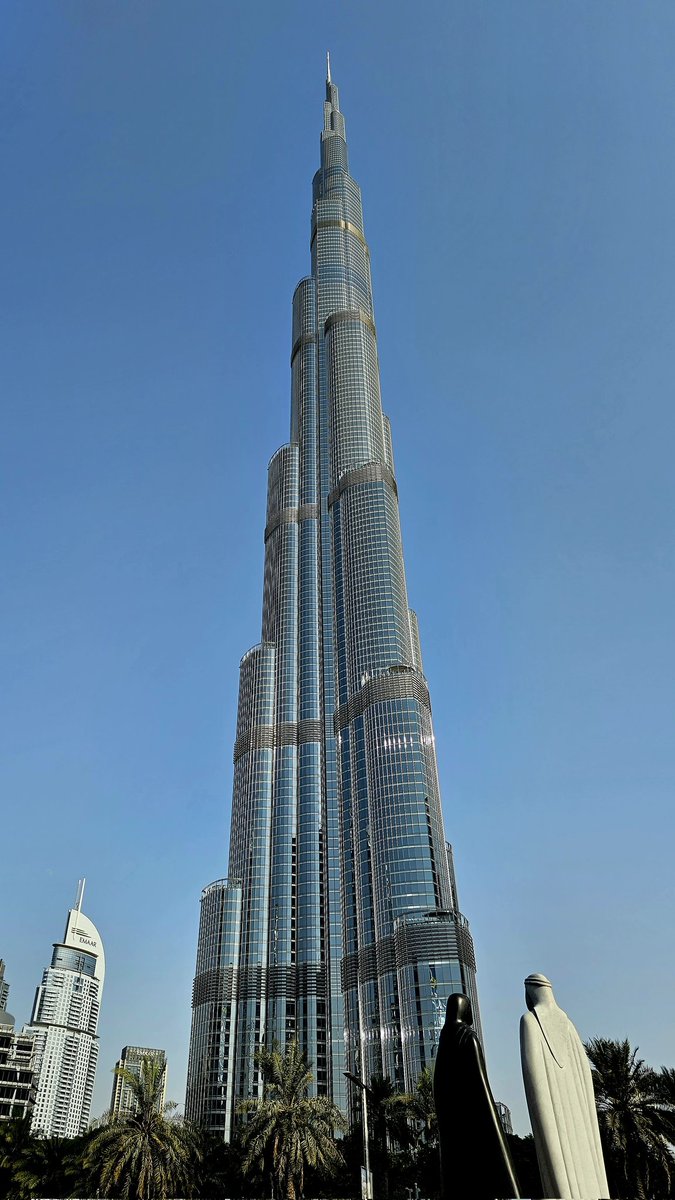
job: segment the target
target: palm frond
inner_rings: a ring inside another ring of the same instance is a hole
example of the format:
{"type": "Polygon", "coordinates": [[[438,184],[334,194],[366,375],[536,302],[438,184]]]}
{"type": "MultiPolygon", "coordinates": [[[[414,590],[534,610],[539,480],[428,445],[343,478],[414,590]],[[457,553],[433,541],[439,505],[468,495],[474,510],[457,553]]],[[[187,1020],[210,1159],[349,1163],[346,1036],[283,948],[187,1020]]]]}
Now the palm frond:
{"type": "Polygon", "coordinates": [[[256,1064],[262,1075],[263,1097],[245,1100],[238,1105],[238,1113],[247,1118],[241,1129],[241,1141],[243,1152],[242,1171],[247,1175],[261,1175],[267,1170],[274,1180],[276,1192],[287,1200],[295,1200],[303,1194],[305,1168],[318,1166],[339,1166],[343,1160],[334,1138],[335,1131],[346,1129],[346,1123],[339,1109],[329,1098],[308,1095],[313,1076],[307,1058],[296,1042],[290,1042],[283,1052],[276,1045],[271,1048],[261,1047],[256,1054],[256,1064]]]}
{"type": "Polygon", "coordinates": [[[595,1090],[600,1132],[611,1191],[618,1197],[643,1198],[652,1195],[666,1195],[675,1174],[675,1163],[669,1143],[673,1143],[675,1131],[675,1090],[675,1073],[664,1071],[657,1073],[638,1058],[638,1047],[632,1048],[628,1039],[618,1040],[595,1038],[586,1043],[595,1090]]]}

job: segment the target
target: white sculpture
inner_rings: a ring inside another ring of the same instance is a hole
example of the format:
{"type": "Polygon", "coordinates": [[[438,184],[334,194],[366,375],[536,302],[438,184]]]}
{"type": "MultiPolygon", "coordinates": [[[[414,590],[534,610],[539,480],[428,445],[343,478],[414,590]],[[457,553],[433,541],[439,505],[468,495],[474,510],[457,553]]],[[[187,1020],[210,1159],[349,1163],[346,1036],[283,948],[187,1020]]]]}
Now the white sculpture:
{"type": "Polygon", "coordinates": [[[534,974],[525,979],[526,1002],[529,1011],[521,1017],[520,1032],[522,1069],[528,1106],[545,1197],[563,1200],[604,1200],[609,1194],[600,1140],[593,1086],[588,1058],[574,1025],[556,1003],[550,982],[544,975],[534,974]]]}

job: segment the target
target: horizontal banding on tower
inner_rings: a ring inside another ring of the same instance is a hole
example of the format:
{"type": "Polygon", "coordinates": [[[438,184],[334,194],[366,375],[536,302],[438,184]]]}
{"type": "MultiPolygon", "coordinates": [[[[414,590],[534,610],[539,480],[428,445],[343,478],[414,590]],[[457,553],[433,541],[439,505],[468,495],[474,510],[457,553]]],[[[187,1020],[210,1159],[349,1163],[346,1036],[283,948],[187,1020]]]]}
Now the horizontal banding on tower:
{"type": "Polygon", "coordinates": [[[360,691],[337,709],[334,716],[334,729],[337,733],[365,711],[370,705],[387,700],[408,699],[415,699],[431,712],[431,705],[429,693],[425,679],[413,669],[409,668],[396,671],[368,680],[360,691]]]}
{"type": "Polygon", "coordinates": [[[233,758],[235,763],[245,754],[251,750],[262,749],[269,749],[279,746],[296,745],[320,741],[322,736],[321,720],[308,719],[297,722],[286,722],[275,725],[254,725],[237,737],[235,744],[233,758]]]}
{"type": "Polygon", "coordinates": [[[319,515],[319,506],[316,504],[306,504],[300,506],[283,509],[277,512],[270,520],[265,529],[264,538],[265,542],[279,526],[286,523],[291,524],[310,519],[317,519],[319,515]]]}
{"type": "Polygon", "coordinates": [[[376,336],[376,328],[374,322],[367,312],[360,309],[346,309],[330,314],[326,319],[324,323],[324,333],[326,334],[337,324],[348,322],[359,321],[368,327],[374,336],[376,336]]]}
{"type": "Polygon", "coordinates": [[[318,229],[327,228],[335,228],[342,229],[356,237],[363,245],[368,253],[368,248],[367,243],[363,234],[355,224],[343,219],[321,219],[313,223],[310,245],[311,246],[316,238],[318,229]]]}
{"type": "Polygon", "coordinates": [[[396,497],[398,497],[398,490],[395,478],[390,469],[383,463],[373,462],[354,469],[342,475],[335,489],[329,495],[328,504],[331,508],[344,492],[350,487],[364,483],[381,481],[387,484],[396,497]]]}

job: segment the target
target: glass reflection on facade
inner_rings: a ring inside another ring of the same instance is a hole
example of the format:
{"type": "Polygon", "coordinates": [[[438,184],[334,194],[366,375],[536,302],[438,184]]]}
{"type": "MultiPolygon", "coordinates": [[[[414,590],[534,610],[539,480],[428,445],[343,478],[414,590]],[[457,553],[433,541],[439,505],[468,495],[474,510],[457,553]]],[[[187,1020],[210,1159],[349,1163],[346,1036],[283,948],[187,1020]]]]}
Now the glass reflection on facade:
{"type": "Polygon", "coordinates": [[[258,1044],[298,1039],[313,1065],[316,1092],[330,1095],[345,1111],[355,1110],[361,1095],[349,1096],[344,1071],[365,1079],[385,1073],[401,1088],[412,1089],[422,1067],[432,1064],[449,992],[469,993],[480,1032],[472,938],[458,907],[451,853],[444,834],[428,687],[424,676],[416,615],[408,607],[390,426],[382,411],[368,245],[364,234],[360,190],[349,172],[344,120],[336,86],[327,78],[320,166],[313,180],[310,275],[300,282],[293,297],[290,440],[269,461],[262,638],[241,660],[228,880],[213,883],[203,894],[185,1115],[229,1137],[238,1099],[262,1093],[253,1055],[258,1044]]]}

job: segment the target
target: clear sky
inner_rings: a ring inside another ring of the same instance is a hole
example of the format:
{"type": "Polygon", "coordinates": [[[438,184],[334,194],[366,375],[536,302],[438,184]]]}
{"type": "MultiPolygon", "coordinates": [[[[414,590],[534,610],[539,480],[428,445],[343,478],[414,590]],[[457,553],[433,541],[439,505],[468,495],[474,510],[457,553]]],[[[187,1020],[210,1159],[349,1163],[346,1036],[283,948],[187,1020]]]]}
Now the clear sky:
{"type": "Polygon", "coordinates": [[[127,1042],[167,1049],[170,1096],[183,1100],[200,888],[226,873],[238,660],[260,636],[266,460],[289,435],[290,294],[309,267],[310,180],[317,164],[327,46],[347,119],[352,171],[361,185],[372,259],[384,405],[392,420],[411,604],[418,610],[433,703],[447,834],[455,848],[461,904],[473,927],[490,1079],[523,1133],[528,1127],[517,1049],[525,974],[544,971],[582,1035],[628,1036],[652,1065],[675,1065],[674,678],[673,386],[675,371],[675,7],[670,0],[446,0],[414,4],[179,2],[172,0],[4,0],[1,58],[2,454],[1,939],[13,1013],[23,1022],[81,874],[88,876],[85,910],[101,931],[108,957],[94,1113],[108,1107],[114,1062],[127,1042]]]}

